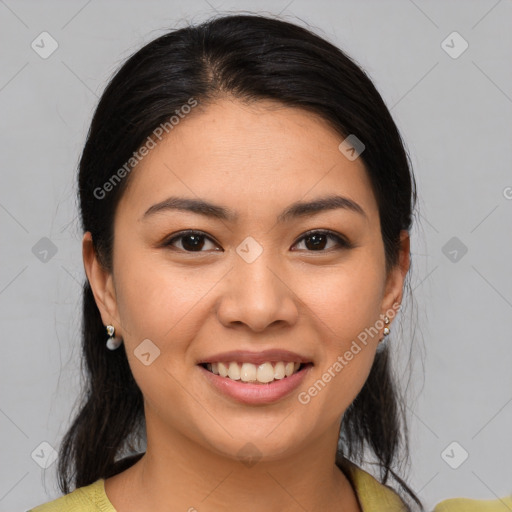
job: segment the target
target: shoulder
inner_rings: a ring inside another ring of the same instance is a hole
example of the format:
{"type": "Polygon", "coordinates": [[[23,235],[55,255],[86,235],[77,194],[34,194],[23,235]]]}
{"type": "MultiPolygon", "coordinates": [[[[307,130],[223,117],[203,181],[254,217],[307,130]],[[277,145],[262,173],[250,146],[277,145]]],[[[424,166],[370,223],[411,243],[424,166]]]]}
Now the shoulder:
{"type": "Polygon", "coordinates": [[[464,498],[453,498],[444,500],[437,504],[433,512],[502,512],[506,510],[512,510],[512,496],[505,497],[494,500],[479,500],[464,498]]]}
{"type": "Polygon", "coordinates": [[[404,512],[408,509],[405,504],[397,492],[389,486],[385,485],[380,482],[372,475],[347,459],[344,459],[338,463],[350,481],[355,491],[363,512],[404,512]]]}
{"type": "Polygon", "coordinates": [[[111,503],[109,502],[104,489],[104,479],[99,479],[89,485],[85,486],[76,489],[70,493],[54,500],[31,509],[28,512],[116,512],[111,503]]]}
{"type": "MultiPolygon", "coordinates": [[[[407,508],[400,497],[395,490],[388,486],[381,483],[369,473],[347,459],[343,459],[339,464],[353,485],[362,508],[363,512],[405,511],[407,508]]],[[[444,500],[438,503],[432,512],[499,512],[512,511],[512,495],[506,497],[502,497],[495,500],[480,500],[465,498],[453,498],[444,500]]]]}

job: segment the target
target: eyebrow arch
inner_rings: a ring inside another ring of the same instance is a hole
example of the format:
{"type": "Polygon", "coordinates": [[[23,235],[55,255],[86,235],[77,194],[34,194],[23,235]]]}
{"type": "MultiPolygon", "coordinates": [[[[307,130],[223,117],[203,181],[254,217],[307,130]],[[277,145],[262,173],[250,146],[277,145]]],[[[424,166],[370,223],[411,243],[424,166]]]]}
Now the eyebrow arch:
{"type": "MultiPolygon", "coordinates": [[[[163,201],[156,204],[150,207],[139,220],[143,220],[156,213],[169,210],[188,211],[208,217],[235,223],[239,217],[233,210],[198,199],[175,197],[171,196],[163,201]]],[[[345,209],[367,217],[366,213],[360,205],[351,199],[343,196],[335,195],[321,197],[309,202],[295,202],[278,215],[277,220],[279,224],[293,219],[319,213],[325,211],[336,209],[345,209]]]]}

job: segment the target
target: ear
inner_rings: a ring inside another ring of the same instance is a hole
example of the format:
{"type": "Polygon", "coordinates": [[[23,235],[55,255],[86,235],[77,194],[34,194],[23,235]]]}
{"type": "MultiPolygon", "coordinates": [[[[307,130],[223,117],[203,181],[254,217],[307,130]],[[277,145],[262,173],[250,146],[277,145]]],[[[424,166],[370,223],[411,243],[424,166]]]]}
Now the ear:
{"type": "Polygon", "coordinates": [[[103,267],[98,258],[94,247],[91,233],[88,230],[84,235],[82,243],[82,252],[85,271],[104,325],[113,325],[115,329],[115,337],[122,336],[121,325],[119,319],[115,289],[112,274],[103,267]]]}
{"type": "Polygon", "coordinates": [[[386,311],[393,310],[398,311],[397,306],[401,304],[403,296],[403,288],[406,276],[410,266],[410,239],[408,231],[402,230],[400,234],[400,244],[397,264],[389,271],[386,281],[385,290],[382,306],[384,315],[386,311]]]}

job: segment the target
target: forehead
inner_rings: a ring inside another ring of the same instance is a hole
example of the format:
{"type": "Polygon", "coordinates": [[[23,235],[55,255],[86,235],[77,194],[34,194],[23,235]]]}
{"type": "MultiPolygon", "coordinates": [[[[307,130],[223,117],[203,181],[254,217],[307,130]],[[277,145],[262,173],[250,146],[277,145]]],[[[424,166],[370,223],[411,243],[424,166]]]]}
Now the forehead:
{"type": "Polygon", "coordinates": [[[243,213],[268,205],[280,205],[335,192],[341,193],[363,204],[366,211],[371,214],[377,210],[369,179],[362,159],[348,160],[338,148],[344,137],[339,134],[321,117],[302,109],[288,107],[273,101],[260,101],[249,104],[228,98],[208,105],[197,107],[190,115],[186,116],[142,159],[129,176],[129,185],[118,208],[129,205],[131,211],[137,211],[139,215],[155,202],[163,200],[167,195],[208,198],[243,213]]]}

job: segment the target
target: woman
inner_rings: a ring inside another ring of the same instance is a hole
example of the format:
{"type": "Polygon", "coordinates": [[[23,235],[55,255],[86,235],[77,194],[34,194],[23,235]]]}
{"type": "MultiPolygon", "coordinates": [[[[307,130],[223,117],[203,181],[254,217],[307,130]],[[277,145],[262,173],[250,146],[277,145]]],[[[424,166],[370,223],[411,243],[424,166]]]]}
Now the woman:
{"type": "MultiPolygon", "coordinates": [[[[107,511],[342,510],[349,512],[424,510],[420,500],[395,471],[406,426],[391,371],[386,338],[401,304],[410,262],[409,233],[416,195],[413,176],[398,130],[371,80],[340,50],[303,28],[275,19],[247,15],[223,17],[169,33],[146,45],[123,65],[104,92],[94,116],[80,164],[79,187],[85,268],[83,346],[88,378],[84,401],[60,449],[59,476],[63,497],[36,508],[34,512],[103,510],[107,511]],[[379,480],[353,462],[369,450],[380,468],[379,480]],[[396,487],[385,485],[391,475],[396,487]]],[[[439,510],[463,510],[453,501],[439,505],[439,510]]]]}

